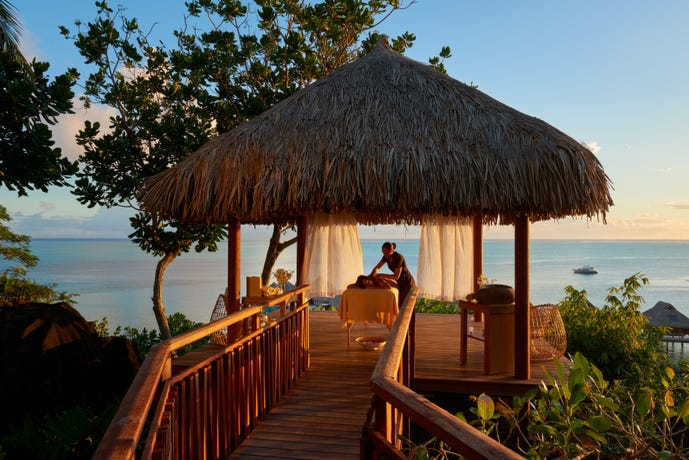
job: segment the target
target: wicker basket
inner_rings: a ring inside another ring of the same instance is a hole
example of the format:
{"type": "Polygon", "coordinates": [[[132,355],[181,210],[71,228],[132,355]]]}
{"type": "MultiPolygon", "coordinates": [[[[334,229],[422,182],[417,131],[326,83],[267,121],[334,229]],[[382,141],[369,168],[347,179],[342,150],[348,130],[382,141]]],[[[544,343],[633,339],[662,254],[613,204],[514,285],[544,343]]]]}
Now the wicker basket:
{"type": "MultiPolygon", "coordinates": [[[[220,294],[217,300],[211,315],[210,321],[212,322],[226,317],[227,313],[226,304],[224,295],[220,294]]],[[[211,343],[222,345],[227,345],[227,334],[226,329],[222,329],[213,333],[212,333],[210,337],[211,343]]]]}
{"type": "Polygon", "coordinates": [[[559,358],[563,356],[566,350],[566,333],[562,319],[557,306],[552,304],[544,304],[531,307],[530,315],[531,337],[531,361],[551,361],[555,356],[559,358]]]}

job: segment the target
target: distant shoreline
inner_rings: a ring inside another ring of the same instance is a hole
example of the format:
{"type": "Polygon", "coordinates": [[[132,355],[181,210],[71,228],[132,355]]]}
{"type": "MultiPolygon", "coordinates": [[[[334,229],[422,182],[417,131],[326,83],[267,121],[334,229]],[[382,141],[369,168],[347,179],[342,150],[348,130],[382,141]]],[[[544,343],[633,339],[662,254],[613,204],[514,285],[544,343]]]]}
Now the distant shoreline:
{"type": "MultiPolygon", "coordinates": [[[[530,241],[559,242],[594,242],[617,243],[689,243],[689,238],[683,239],[607,239],[585,238],[531,238],[530,241]]],[[[37,240],[46,241],[69,240],[93,240],[116,241],[129,241],[131,238],[123,237],[31,237],[32,241],[37,240]]],[[[398,237],[392,237],[373,238],[369,237],[359,239],[362,241],[418,241],[420,238],[398,237]]],[[[258,238],[254,237],[249,238],[243,237],[242,241],[268,241],[269,237],[258,238]]],[[[484,241],[512,241],[512,238],[484,238],[484,241]]]]}

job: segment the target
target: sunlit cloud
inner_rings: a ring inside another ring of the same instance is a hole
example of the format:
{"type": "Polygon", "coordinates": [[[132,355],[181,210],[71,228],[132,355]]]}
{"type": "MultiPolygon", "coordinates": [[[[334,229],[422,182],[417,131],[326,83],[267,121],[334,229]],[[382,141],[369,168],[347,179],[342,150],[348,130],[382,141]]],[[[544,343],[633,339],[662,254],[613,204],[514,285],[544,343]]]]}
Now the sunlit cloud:
{"type": "Polygon", "coordinates": [[[72,160],[76,160],[82,152],[82,147],[78,146],[76,142],[76,136],[79,130],[82,129],[86,120],[93,122],[99,122],[101,126],[101,132],[108,132],[109,118],[115,115],[115,110],[111,107],[107,107],[94,104],[87,109],[81,108],[82,104],[76,97],[74,101],[74,114],[65,114],[58,117],[57,124],[52,127],[53,131],[53,137],[56,143],[56,146],[61,148],[63,155],[72,160]]]}
{"type": "Polygon", "coordinates": [[[109,209],[101,208],[91,217],[79,216],[70,216],[40,213],[30,214],[20,212],[14,215],[12,230],[20,234],[30,235],[35,238],[73,238],[77,237],[88,238],[98,237],[109,238],[126,238],[132,230],[129,224],[129,218],[133,212],[129,209],[115,208],[109,209]]]}
{"type": "Polygon", "coordinates": [[[583,142],[584,146],[588,148],[593,154],[597,154],[601,149],[601,147],[598,143],[597,141],[593,141],[589,142],[583,142]]]}
{"type": "MultiPolygon", "coordinates": [[[[588,239],[611,240],[647,240],[654,239],[683,240],[689,238],[689,223],[683,220],[670,218],[657,214],[639,214],[634,216],[614,218],[608,215],[607,222],[582,218],[568,218],[532,223],[530,233],[530,239],[588,239]]],[[[485,228],[484,238],[493,239],[514,238],[514,226],[494,226],[485,228]]]]}
{"type": "Polygon", "coordinates": [[[45,211],[50,211],[55,209],[55,203],[51,202],[46,202],[42,201],[40,204],[41,209],[45,211]]]}
{"type": "Polygon", "coordinates": [[[621,238],[656,239],[686,239],[689,234],[689,225],[684,221],[656,214],[641,214],[630,218],[609,220],[609,224],[613,233],[619,234],[621,238]]]}
{"type": "Polygon", "coordinates": [[[683,203],[669,202],[671,203],[667,203],[666,205],[674,209],[683,210],[689,210],[689,204],[687,203],[683,203]]]}
{"type": "Polygon", "coordinates": [[[37,36],[32,31],[22,27],[21,33],[20,44],[20,49],[22,54],[29,63],[34,59],[41,61],[45,60],[43,59],[42,53],[38,44],[39,41],[37,36]]]}

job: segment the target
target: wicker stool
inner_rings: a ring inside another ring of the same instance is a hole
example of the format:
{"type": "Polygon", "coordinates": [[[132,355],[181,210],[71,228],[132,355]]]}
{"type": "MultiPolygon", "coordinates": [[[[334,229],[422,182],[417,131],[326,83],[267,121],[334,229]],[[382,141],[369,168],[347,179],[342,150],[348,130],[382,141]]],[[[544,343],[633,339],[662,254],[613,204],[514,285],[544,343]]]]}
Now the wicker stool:
{"type": "Polygon", "coordinates": [[[557,306],[552,304],[544,304],[531,307],[530,314],[531,340],[531,361],[550,361],[555,357],[559,358],[563,356],[566,350],[566,333],[562,319],[557,306]]]}
{"type": "MultiPolygon", "coordinates": [[[[210,322],[212,322],[227,317],[227,312],[225,300],[224,295],[220,294],[217,300],[214,308],[211,315],[210,322]]],[[[222,345],[227,345],[227,334],[225,329],[222,329],[211,334],[210,339],[211,343],[222,345]]]]}

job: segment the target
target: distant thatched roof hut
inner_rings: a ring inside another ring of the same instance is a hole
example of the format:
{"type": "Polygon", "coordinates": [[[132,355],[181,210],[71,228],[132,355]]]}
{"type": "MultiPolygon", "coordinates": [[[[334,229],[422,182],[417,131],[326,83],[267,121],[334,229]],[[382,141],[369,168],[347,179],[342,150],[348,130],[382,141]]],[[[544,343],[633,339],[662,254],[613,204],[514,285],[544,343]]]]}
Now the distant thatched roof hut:
{"type": "Polygon", "coordinates": [[[652,308],[643,312],[643,314],[649,317],[649,324],[652,326],[663,326],[672,328],[672,332],[689,334],[689,317],[678,311],[672,304],[662,301],[658,301],[652,308]]]}

